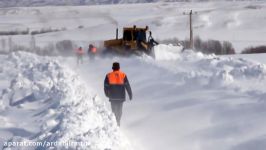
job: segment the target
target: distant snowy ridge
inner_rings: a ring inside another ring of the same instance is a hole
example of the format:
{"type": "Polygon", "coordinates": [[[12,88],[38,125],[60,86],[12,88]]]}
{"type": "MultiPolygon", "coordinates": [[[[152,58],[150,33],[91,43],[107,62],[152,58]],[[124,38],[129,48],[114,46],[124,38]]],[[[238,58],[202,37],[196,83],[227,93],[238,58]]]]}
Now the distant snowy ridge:
{"type": "MultiPolygon", "coordinates": [[[[222,1],[220,0],[59,0],[18,0],[20,1],[14,0],[1,0],[0,3],[0,7],[21,7],[40,6],[45,6],[49,5],[49,6],[68,5],[68,6],[75,5],[91,5],[108,4],[135,3],[141,3],[160,2],[195,2],[218,1],[222,1]]],[[[238,1],[236,0],[223,0],[226,1],[238,1]]],[[[260,1],[258,0],[245,0],[248,1],[260,1]]]]}
{"type": "MultiPolygon", "coordinates": [[[[49,58],[39,57],[32,54],[18,52],[20,53],[13,53],[8,56],[1,56],[0,63],[2,64],[0,68],[0,94],[1,102],[0,106],[1,112],[0,118],[1,122],[0,127],[0,144],[1,150],[6,142],[40,142],[46,145],[31,147],[31,149],[47,149],[53,147],[60,149],[64,148],[73,149],[83,149],[96,150],[115,149],[122,150],[129,149],[127,141],[120,132],[117,127],[114,118],[103,102],[89,89],[85,85],[75,73],[60,65],[55,61],[49,58]],[[58,145],[51,145],[47,142],[58,142],[58,145]],[[78,144],[66,145],[71,142],[78,144]]],[[[13,148],[23,149],[23,147],[18,147],[14,146],[13,148]]]]}

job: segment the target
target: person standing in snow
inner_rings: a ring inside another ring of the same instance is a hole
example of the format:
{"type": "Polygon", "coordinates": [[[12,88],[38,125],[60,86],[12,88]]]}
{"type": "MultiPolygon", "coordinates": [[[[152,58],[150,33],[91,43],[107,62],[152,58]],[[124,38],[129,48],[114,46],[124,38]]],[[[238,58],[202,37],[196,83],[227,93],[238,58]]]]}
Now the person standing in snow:
{"type": "Polygon", "coordinates": [[[122,109],[123,103],[126,99],[126,92],[124,91],[127,91],[130,100],[132,100],[132,91],[128,80],[126,74],[121,71],[120,70],[120,66],[118,62],[114,62],[112,67],[113,71],[107,74],[104,81],[104,91],[106,96],[108,97],[111,104],[111,107],[112,111],[115,115],[118,127],[119,125],[120,127],[120,122],[122,114],[122,109]]]}
{"type": "Polygon", "coordinates": [[[150,53],[155,45],[158,45],[159,43],[153,39],[152,34],[151,30],[150,32],[149,30],[148,44],[148,53],[150,53]]]}
{"type": "Polygon", "coordinates": [[[77,64],[81,63],[82,65],[83,61],[83,58],[84,52],[82,48],[83,47],[78,47],[80,48],[76,49],[77,60],[77,64]]]}
{"type": "Polygon", "coordinates": [[[95,56],[97,52],[97,48],[91,44],[89,44],[88,53],[90,60],[94,60],[95,56]]]}

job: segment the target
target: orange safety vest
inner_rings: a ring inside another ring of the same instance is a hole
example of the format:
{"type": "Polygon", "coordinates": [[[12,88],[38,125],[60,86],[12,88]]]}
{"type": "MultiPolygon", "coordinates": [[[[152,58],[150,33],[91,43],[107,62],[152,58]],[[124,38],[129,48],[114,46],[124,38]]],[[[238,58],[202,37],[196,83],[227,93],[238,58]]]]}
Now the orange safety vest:
{"type": "Polygon", "coordinates": [[[76,49],[77,54],[81,55],[84,54],[83,49],[78,48],[77,51],[76,49]]]}
{"type": "Polygon", "coordinates": [[[109,82],[109,84],[114,85],[122,85],[124,84],[124,80],[126,76],[126,74],[120,71],[114,71],[112,72],[107,75],[109,82]]]}
{"type": "Polygon", "coordinates": [[[97,51],[96,47],[93,47],[91,50],[92,53],[96,53],[97,51]]]}

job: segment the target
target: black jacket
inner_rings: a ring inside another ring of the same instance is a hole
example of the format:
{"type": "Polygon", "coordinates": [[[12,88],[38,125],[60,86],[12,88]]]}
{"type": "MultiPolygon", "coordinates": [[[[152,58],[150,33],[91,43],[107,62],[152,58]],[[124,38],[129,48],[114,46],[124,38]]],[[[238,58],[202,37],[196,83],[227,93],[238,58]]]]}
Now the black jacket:
{"type": "Polygon", "coordinates": [[[122,82],[118,84],[119,83],[112,83],[111,78],[109,75],[115,73],[115,71],[107,74],[105,79],[104,82],[104,90],[105,94],[109,99],[111,101],[121,101],[121,102],[125,101],[126,97],[125,90],[126,90],[129,96],[130,100],[132,99],[132,93],[130,85],[126,75],[122,72],[118,71],[118,73],[121,73],[123,77],[122,76],[122,80],[120,76],[120,78],[122,81],[122,82]]]}

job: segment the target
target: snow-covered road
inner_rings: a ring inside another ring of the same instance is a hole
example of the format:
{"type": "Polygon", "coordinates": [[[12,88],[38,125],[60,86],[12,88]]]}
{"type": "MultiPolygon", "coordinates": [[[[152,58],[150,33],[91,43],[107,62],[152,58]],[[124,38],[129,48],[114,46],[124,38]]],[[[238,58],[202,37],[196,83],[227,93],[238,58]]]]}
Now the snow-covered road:
{"type": "MultiPolygon", "coordinates": [[[[205,55],[191,51],[181,52],[181,48],[169,45],[159,45],[155,50],[156,60],[147,56],[124,58],[119,57],[101,58],[91,61],[86,57],[82,65],[77,66],[75,57],[64,58],[60,57],[40,57],[33,54],[23,53],[14,53],[4,56],[0,56],[1,65],[0,70],[0,96],[1,100],[0,115],[1,122],[0,127],[1,147],[7,142],[61,142],[66,141],[87,143],[86,149],[95,150],[104,150],[110,148],[116,150],[134,149],[143,150],[159,150],[163,149],[172,150],[180,149],[185,150],[264,150],[266,137],[265,119],[266,111],[266,92],[265,88],[266,76],[266,65],[246,60],[242,58],[220,57],[213,55],[205,55]],[[103,92],[103,81],[107,72],[111,71],[111,66],[114,61],[120,62],[122,70],[127,74],[133,90],[133,100],[125,102],[121,128],[117,128],[114,117],[109,110],[109,103],[103,92]]],[[[65,146],[56,146],[60,148],[65,146]]]]}
{"type": "Polygon", "coordinates": [[[181,48],[163,45],[160,45],[157,49],[161,57],[154,60],[148,57],[139,58],[135,57],[129,58],[109,58],[101,59],[99,58],[94,61],[85,60],[84,64],[77,67],[73,59],[69,62],[79,75],[80,74],[88,86],[91,86],[100,97],[108,102],[103,93],[103,81],[107,72],[111,71],[111,66],[114,61],[120,61],[122,70],[127,74],[133,90],[133,101],[127,101],[124,106],[124,113],[122,119],[122,125],[121,129],[129,139],[134,149],[153,150],[163,150],[161,149],[174,150],[178,149],[187,150],[248,150],[253,149],[260,150],[264,150],[266,137],[265,118],[266,113],[265,88],[266,67],[264,65],[243,59],[223,58],[211,55],[205,55],[188,51],[184,53],[179,53],[181,48]],[[170,61],[168,55],[174,56],[170,61]],[[162,54],[164,50],[168,53],[162,54]]]}

